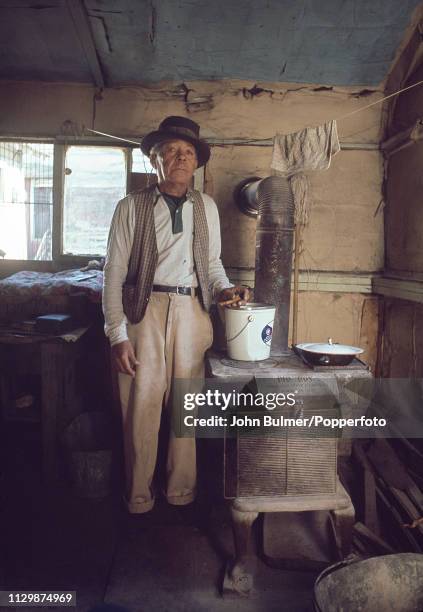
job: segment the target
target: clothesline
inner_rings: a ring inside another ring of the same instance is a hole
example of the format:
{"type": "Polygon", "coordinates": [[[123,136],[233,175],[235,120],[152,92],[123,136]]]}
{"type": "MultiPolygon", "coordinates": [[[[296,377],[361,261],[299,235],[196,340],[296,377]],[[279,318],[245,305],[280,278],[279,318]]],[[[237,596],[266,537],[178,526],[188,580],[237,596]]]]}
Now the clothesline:
{"type": "Polygon", "coordinates": [[[339,121],[371,107],[395,96],[417,86],[422,84],[423,80],[418,82],[397,91],[379,100],[373,102],[365,106],[361,107],[342,116],[336,119],[336,121],[339,121]]]}
{"type": "Polygon", "coordinates": [[[116,136],[106,133],[98,131],[93,129],[87,128],[85,128],[86,130],[96,134],[104,136],[115,139],[133,144],[140,146],[140,142],[138,140],[138,142],[125,138],[116,136]]]}

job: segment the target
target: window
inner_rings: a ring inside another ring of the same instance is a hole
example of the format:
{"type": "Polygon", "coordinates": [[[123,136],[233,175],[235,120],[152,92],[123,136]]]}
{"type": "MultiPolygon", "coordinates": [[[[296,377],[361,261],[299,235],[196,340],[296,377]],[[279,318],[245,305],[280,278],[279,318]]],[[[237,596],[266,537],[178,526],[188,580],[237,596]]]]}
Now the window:
{"type": "Polygon", "coordinates": [[[54,143],[31,142],[14,139],[0,141],[0,260],[25,260],[54,261],[59,265],[72,263],[72,257],[92,258],[105,256],[110,224],[116,205],[126,194],[128,189],[139,189],[154,179],[154,170],[139,148],[117,146],[111,141],[68,142],[58,137],[54,143]]]}
{"type": "Polygon", "coordinates": [[[104,256],[106,252],[107,239],[112,216],[117,202],[125,196],[127,180],[126,157],[125,149],[117,147],[87,146],[69,146],[66,150],[65,163],[63,217],[63,255],[91,255],[104,256]]]}
{"type": "Polygon", "coordinates": [[[8,142],[0,142],[0,257],[7,259],[30,260],[51,260],[52,240],[53,144],[37,143],[8,142]]]}
{"type": "Polygon", "coordinates": [[[132,170],[133,172],[150,174],[155,172],[154,168],[151,166],[149,158],[142,153],[140,148],[136,148],[132,150],[132,170]]]}
{"type": "Polygon", "coordinates": [[[37,214],[33,214],[32,232],[33,238],[37,240],[43,238],[46,227],[51,228],[52,219],[51,218],[53,189],[49,186],[38,186],[34,188],[34,208],[37,214]]]}

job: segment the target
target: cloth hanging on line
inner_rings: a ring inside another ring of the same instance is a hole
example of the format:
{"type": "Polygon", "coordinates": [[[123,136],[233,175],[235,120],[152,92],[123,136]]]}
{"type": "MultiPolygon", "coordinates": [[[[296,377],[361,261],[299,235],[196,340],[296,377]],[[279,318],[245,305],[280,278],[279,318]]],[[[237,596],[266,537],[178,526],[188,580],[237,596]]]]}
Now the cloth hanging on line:
{"type": "Polygon", "coordinates": [[[337,126],[336,119],[316,127],[308,127],[298,132],[287,134],[276,134],[274,138],[273,154],[271,168],[288,177],[301,172],[306,172],[316,170],[324,170],[329,168],[332,156],[339,152],[340,148],[337,131],[337,126]]]}
{"type": "Polygon", "coordinates": [[[277,175],[289,178],[295,204],[295,222],[300,225],[306,225],[309,216],[310,200],[308,182],[304,173],[317,170],[325,170],[329,168],[332,156],[339,152],[340,146],[338,136],[336,119],[315,127],[308,127],[300,131],[288,134],[276,134],[274,138],[273,152],[271,166],[277,175]]]}

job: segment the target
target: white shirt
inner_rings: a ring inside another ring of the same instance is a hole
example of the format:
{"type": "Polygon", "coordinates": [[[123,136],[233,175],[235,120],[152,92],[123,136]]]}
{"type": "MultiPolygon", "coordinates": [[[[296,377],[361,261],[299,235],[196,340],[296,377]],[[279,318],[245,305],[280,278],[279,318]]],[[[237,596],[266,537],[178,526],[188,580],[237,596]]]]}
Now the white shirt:
{"type": "MultiPolygon", "coordinates": [[[[122,287],[127,275],[129,260],[133,242],[135,225],[135,208],[133,195],[129,194],[118,203],[112,220],[109,236],[104,271],[103,298],[103,309],[105,320],[105,332],[112,346],[128,339],[127,332],[128,321],[123,311],[122,298],[122,287]]],[[[154,284],[194,287],[198,287],[198,279],[194,269],[193,246],[193,202],[186,200],[183,205],[182,214],[183,232],[173,235],[170,211],[164,199],[156,188],[158,199],[154,209],[154,219],[158,252],[158,263],[154,277],[154,284]]],[[[209,287],[214,298],[222,289],[234,286],[228,280],[220,258],[221,252],[220,224],[217,206],[211,197],[203,193],[202,197],[204,202],[209,234],[209,287]]]]}

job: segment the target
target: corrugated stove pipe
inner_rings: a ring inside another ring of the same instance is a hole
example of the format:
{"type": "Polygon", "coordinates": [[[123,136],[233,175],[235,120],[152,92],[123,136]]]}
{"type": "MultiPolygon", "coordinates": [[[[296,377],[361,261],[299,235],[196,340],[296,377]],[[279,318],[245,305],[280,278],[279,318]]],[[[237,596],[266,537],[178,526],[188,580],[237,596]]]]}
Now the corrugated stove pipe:
{"type": "Polygon", "coordinates": [[[272,176],[259,180],[255,177],[243,181],[235,194],[238,204],[242,210],[251,216],[257,216],[255,275],[255,301],[276,305],[275,319],[272,337],[271,355],[282,355],[288,352],[288,338],[293,245],[294,231],[294,201],[290,185],[287,179],[277,176],[272,176]]]}

